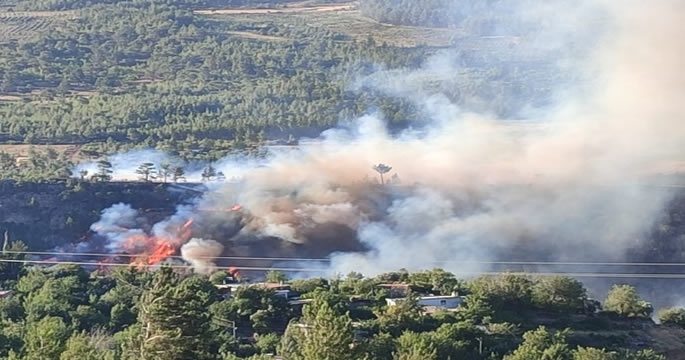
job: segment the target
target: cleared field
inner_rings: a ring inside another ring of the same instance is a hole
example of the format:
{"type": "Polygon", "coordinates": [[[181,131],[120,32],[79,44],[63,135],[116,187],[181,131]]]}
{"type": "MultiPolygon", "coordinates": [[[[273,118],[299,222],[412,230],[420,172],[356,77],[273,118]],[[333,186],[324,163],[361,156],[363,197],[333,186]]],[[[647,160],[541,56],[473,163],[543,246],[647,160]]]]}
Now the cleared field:
{"type": "Polygon", "coordinates": [[[453,39],[464,35],[460,29],[444,29],[401,26],[397,26],[379,23],[369,18],[362,16],[358,9],[329,13],[294,14],[296,18],[303,19],[311,26],[323,27],[335,32],[341,33],[357,40],[367,40],[370,36],[378,45],[385,43],[390,46],[407,47],[412,47],[425,45],[438,47],[449,46],[453,39]]]}
{"type": "Polygon", "coordinates": [[[32,12],[24,11],[20,12],[6,11],[0,12],[0,42],[15,40],[27,40],[35,37],[41,33],[46,31],[57,22],[66,20],[76,18],[76,12],[70,11],[40,11],[32,12]]]}
{"type": "Polygon", "coordinates": [[[74,11],[2,11],[0,14],[0,19],[13,18],[63,18],[72,19],[77,17],[77,13],[74,11]]]}
{"type": "MultiPolygon", "coordinates": [[[[285,25],[290,25],[303,22],[310,26],[325,28],[357,40],[366,40],[370,37],[380,45],[385,43],[391,46],[411,47],[424,45],[441,47],[447,46],[457,37],[463,36],[463,32],[458,29],[443,29],[402,26],[397,26],[382,24],[361,15],[357,2],[341,3],[326,5],[308,5],[306,1],[301,3],[292,3],[285,7],[271,8],[242,8],[220,9],[196,10],[195,14],[211,16],[216,19],[224,17],[233,21],[243,21],[251,23],[271,23],[285,25]]],[[[247,37],[257,39],[253,34],[247,37]]],[[[276,40],[264,38],[264,40],[276,40]]]]}
{"type": "Polygon", "coordinates": [[[287,38],[274,36],[265,35],[244,31],[228,31],[225,33],[232,35],[244,38],[259,40],[274,41],[283,41],[288,40],[287,38]]]}
{"type": "Polygon", "coordinates": [[[85,157],[80,152],[80,146],[74,145],[41,145],[19,144],[0,144],[0,152],[7,153],[20,160],[28,157],[31,149],[35,151],[45,153],[49,147],[61,155],[66,154],[67,158],[73,161],[79,160],[85,157]]]}
{"type": "Polygon", "coordinates": [[[307,6],[301,3],[293,4],[287,6],[276,8],[241,8],[221,9],[199,10],[194,11],[196,14],[205,15],[211,14],[222,15],[257,14],[275,14],[294,13],[325,12],[347,10],[351,10],[357,7],[356,3],[352,2],[351,3],[324,5],[312,6],[307,6]]]}
{"type": "Polygon", "coordinates": [[[1,96],[0,94],[0,102],[7,101],[19,101],[23,100],[23,97],[19,96],[2,94],[1,96]]]}

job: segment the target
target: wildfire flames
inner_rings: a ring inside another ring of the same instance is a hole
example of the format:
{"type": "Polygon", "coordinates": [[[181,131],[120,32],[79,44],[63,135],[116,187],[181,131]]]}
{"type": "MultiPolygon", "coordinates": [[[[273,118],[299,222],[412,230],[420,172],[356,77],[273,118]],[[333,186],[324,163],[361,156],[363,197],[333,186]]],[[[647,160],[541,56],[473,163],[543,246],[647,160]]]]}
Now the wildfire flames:
{"type": "Polygon", "coordinates": [[[157,264],[171,256],[173,256],[179,247],[190,239],[192,235],[191,225],[193,224],[193,220],[189,219],[182,225],[177,228],[170,231],[168,236],[152,236],[144,234],[136,234],[125,239],[123,248],[126,253],[138,255],[132,259],[131,263],[140,267],[157,264]]]}
{"type": "Polygon", "coordinates": [[[211,255],[219,256],[224,246],[213,240],[193,238],[193,218],[198,211],[242,212],[243,208],[240,204],[234,204],[225,208],[211,208],[201,209],[194,207],[188,207],[177,210],[176,214],[152,225],[145,219],[140,217],[140,212],[128,205],[119,203],[103,210],[100,221],[92,225],[90,229],[97,235],[91,244],[87,242],[80,243],[75,249],[62,249],[65,255],[72,256],[81,261],[83,257],[94,256],[100,258],[93,264],[104,270],[109,265],[130,265],[141,269],[158,264],[172,257],[181,258],[197,271],[213,271],[216,267],[212,260],[211,255]]]}

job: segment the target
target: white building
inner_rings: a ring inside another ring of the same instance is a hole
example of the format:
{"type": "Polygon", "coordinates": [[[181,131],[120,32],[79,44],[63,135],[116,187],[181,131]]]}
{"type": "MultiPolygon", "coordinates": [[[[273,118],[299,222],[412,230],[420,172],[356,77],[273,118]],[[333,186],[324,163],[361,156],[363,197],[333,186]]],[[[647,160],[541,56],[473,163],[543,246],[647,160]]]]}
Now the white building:
{"type": "MultiPolygon", "coordinates": [[[[451,295],[449,296],[427,296],[419,297],[418,300],[419,305],[423,307],[432,307],[448,309],[455,309],[461,306],[465,301],[464,297],[456,295],[451,295]]],[[[388,306],[394,306],[405,300],[405,298],[387,298],[386,302],[388,306]]]]}

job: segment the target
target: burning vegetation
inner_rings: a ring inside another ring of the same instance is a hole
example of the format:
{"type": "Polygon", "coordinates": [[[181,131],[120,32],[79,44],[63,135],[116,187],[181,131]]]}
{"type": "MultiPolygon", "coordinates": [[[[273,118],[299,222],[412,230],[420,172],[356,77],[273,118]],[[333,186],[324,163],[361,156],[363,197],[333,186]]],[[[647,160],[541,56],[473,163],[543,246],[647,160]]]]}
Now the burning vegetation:
{"type": "MultiPolygon", "coordinates": [[[[195,222],[190,211],[184,214],[176,214],[151,226],[147,225],[147,218],[139,214],[144,213],[124,204],[116,204],[102,212],[101,220],[91,226],[93,234],[87,241],[78,244],[77,247],[84,251],[83,255],[90,253],[101,255],[103,258],[98,261],[99,265],[127,262],[132,266],[142,269],[181,257],[192,264],[197,265],[206,260],[202,254],[199,259],[193,255],[196,251],[189,250],[183,251],[188,246],[192,247],[205,240],[193,238],[193,226],[195,222]]],[[[243,208],[237,204],[229,208],[197,209],[200,213],[205,211],[222,212],[237,212],[243,208]]]]}

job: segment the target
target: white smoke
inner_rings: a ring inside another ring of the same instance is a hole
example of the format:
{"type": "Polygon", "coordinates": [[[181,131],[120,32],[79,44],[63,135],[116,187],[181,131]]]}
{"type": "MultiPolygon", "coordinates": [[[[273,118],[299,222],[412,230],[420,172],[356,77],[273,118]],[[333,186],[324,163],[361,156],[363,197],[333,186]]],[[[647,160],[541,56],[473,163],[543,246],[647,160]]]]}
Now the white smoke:
{"type": "Polygon", "coordinates": [[[143,235],[144,231],[138,228],[139,225],[137,220],[139,216],[138,211],[134,209],[129,205],[121,203],[117,203],[102,211],[100,219],[92,225],[90,229],[107,240],[105,246],[107,250],[116,253],[120,253],[125,250],[124,241],[136,235],[143,235]]]}
{"type": "Polygon", "coordinates": [[[195,272],[202,274],[210,274],[216,271],[216,265],[214,261],[216,257],[220,256],[223,250],[223,245],[213,240],[208,240],[197,238],[192,238],[181,247],[181,254],[184,260],[191,264],[195,272]]]}
{"type": "MultiPolygon", "coordinates": [[[[553,105],[529,113],[528,123],[517,123],[494,117],[491,112],[473,113],[453,103],[431,84],[452,78],[461,70],[448,53],[438,54],[417,71],[397,70],[380,72],[360,82],[360,87],[412,100],[423,112],[424,128],[391,135],[381,115],[368,115],[324,133],[318,141],[292,151],[272,151],[264,161],[229,158],[218,162],[225,173],[241,177],[239,185],[219,185],[217,190],[206,194],[201,205],[228,207],[237,202],[243,206],[242,230],[235,237],[259,247],[258,238],[277,237],[285,241],[284,249],[316,250],[331,255],[331,272],[363,271],[366,275],[403,268],[414,269],[438,266],[457,273],[487,269],[486,262],[501,259],[590,260],[610,261],[624,258],[627,252],[641,243],[671,195],[669,189],[643,187],[645,169],[685,157],[685,130],[681,100],[685,94],[685,72],[680,71],[685,45],[676,38],[685,23],[685,3],[669,0],[649,4],[636,1],[590,2],[600,7],[607,22],[598,45],[584,60],[563,58],[559,61],[585,76],[582,84],[559,92],[553,105]],[[402,178],[402,186],[379,186],[373,164],[386,163],[402,178]],[[341,228],[351,229],[352,235],[340,232],[341,228]]],[[[220,254],[216,242],[196,240],[185,251],[220,254]]],[[[555,41],[554,33],[532,39],[537,43],[555,41]]],[[[574,18],[556,36],[570,36],[574,18]]],[[[220,225],[221,214],[211,220],[220,225]]],[[[278,253],[279,249],[259,249],[278,253]]]]}

